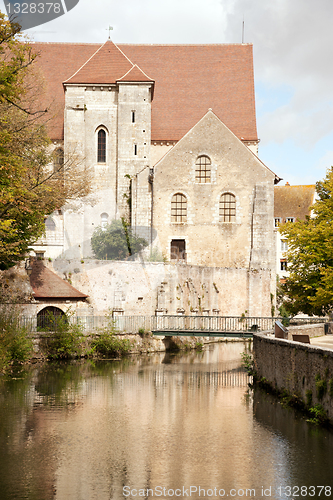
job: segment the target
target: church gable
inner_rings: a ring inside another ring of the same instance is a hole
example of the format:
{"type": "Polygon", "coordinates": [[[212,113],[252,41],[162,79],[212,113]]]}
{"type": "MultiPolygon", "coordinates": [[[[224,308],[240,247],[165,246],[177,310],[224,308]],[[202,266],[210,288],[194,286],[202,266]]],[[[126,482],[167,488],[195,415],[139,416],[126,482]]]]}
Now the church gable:
{"type": "MultiPolygon", "coordinates": [[[[217,177],[217,166],[228,169],[235,168],[234,175],[238,178],[250,175],[251,179],[256,172],[261,177],[263,176],[270,180],[277,177],[271,170],[252,153],[216,115],[211,109],[199,121],[155,166],[156,174],[159,170],[163,169],[165,176],[170,176],[170,181],[174,180],[178,174],[183,178],[186,169],[189,183],[196,183],[195,176],[195,159],[203,155],[207,155],[212,163],[211,183],[216,183],[217,177]],[[165,165],[173,166],[169,172],[165,169],[165,165]]],[[[227,175],[230,177],[230,170],[227,175]]],[[[223,174],[220,170],[219,175],[223,174]]]]}
{"type": "Polygon", "coordinates": [[[217,117],[211,110],[154,166],[154,192],[158,194],[154,198],[154,226],[157,230],[163,250],[171,260],[180,258],[190,264],[209,266],[236,267],[262,266],[270,269],[272,265],[272,256],[268,250],[273,247],[273,231],[272,227],[273,207],[273,193],[275,176],[217,117]],[[258,258],[260,247],[266,250],[258,258]]]}

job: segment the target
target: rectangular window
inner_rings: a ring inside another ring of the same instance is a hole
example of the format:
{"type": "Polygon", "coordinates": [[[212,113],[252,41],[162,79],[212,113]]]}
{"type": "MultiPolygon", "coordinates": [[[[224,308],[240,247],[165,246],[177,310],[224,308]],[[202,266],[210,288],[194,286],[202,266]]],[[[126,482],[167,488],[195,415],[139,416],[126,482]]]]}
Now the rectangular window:
{"type": "Polygon", "coordinates": [[[287,217],[286,220],[286,222],[293,222],[291,223],[295,222],[295,218],[293,217],[287,217]]]}
{"type": "Polygon", "coordinates": [[[181,260],[186,261],[186,252],[185,254],[186,245],[185,240],[180,239],[178,240],[172,240],[170,246],[170,260],[181,260]]]}
{"type": "Polygon", "coordinates": [[[281,220],[282,219],[278,217],[274,219],[274,227],[276,227],[276,228],[280,226],[281,220]]]}
{"type": "Polygon", "coordinates": [[[137,155],[137,144],[134,144],[134,155],[137,155]]]}
{"type": "Polygon", "coordinates": [[[280,263],[280,270],[283,271],[287,271],[287,261],[285,260],[281,260],[280,263]]]}
{"type": "Polygon", "coordinates": [[[281,240],[281,251],[284,252],[288,251],[288,244],[287,240],[281,240]]]}
{"type": "Polygon", "coordinates": [[[131,119],[132,123],[135,123],[135,110],[132,110],[131,113],[131,119]]]}

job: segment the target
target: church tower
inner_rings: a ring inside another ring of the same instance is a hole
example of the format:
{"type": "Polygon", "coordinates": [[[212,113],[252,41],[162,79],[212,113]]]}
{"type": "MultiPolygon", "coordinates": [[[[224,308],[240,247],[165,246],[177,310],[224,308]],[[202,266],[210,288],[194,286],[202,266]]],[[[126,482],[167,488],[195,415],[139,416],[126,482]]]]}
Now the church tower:
{"type": "MultiPolygon", "coordinates": [[[[79,202],[72,205],[65,210],[65,253],[69,258],[78,257],[86,257],[91,255],[90,240],[95,228],[108,223],[113,219],[123,217],[133,224],[147,226],[149,209],[145,210],[139,221],[131,213],[133,189],[137,175],[146,169],[148,179],[151,135],[151,105],[154,83],[138,66],[133,64],[111,40],[105,42],[75,74],[64,82],[65,98],[64,139],[65,155],[75,154],[81,157],[83,165],[92,176],[93,192],[88,201],[83,204],[79,202]]],[[[140,201],[145,207],[149,201],[148,180],[142,190],[140,201]]]]}

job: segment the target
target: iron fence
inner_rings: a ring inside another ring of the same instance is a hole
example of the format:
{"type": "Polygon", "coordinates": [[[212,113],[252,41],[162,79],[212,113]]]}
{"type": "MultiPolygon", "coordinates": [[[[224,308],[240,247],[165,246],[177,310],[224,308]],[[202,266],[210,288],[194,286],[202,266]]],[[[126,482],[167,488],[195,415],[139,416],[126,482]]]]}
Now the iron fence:
{"type": "MultiPolygon", "coordinates": [[[[202,316],[194,315],[190,316],[180,315],[163,315],[159,316],[119,316],[112,318],[108,316],[72,316],[68,317],[69,323],[73,323],[81,325],[85,333],[97,332],[105,328],[112,328],[119,333],[137,333],[141,331],[148,331],[158,333],[158,331],[193,332],[236,332],[249,332],[272,331],[276,320],[280,321],[286,326],[307,324],[322,323],[328,321],[328,318],[286,318],[231,316],[202,316]]],[[[40,319],[37,323],[37,317],[32,317],[20,316],[20,325],[25,327],[30,332],[42,331],[48,329],[46,324],[41,326],[40,319]]]]}

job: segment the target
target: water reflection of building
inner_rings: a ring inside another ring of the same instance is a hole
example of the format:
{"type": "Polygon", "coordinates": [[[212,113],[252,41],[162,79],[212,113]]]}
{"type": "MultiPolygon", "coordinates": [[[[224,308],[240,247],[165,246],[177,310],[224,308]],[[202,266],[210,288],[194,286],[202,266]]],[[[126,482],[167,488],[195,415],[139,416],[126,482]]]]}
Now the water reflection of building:
{"type": "MultiPolygon", "coordinates": [[[[26,438],[21,439],[21,450],[26,473],[31,475],[31,480],[38,482],[44,473],[48,491],[55,485],[57,499],[80,500],[84,498],[103,500],[123,498],[122,485],[129,485],[135,488],[154,488],[158,486],[173,488],[195,485],[205,487],[252,488],[260,481],[264,484],[274,483],[274,468],[268,458],[274,443],[269,433],[254,422],[251,405],[246,403],[247,379],[240,367],[240,354],[245,346],[237,343],[217,346],[198,355],[192,353],[172,359],[158,355],[121,362],[106,362],[91,366],[63,365],[56,369],[45,368],[34,383],[34,396],[30,403],[29,446],[26,438]],[[265,460],[259,464],[263,472],[253,470],[259,456],[265,460]],[[27,453],[27,445],[33,452],[27,453]]],[[[17,432],[25,433],[28,427],[23,425],[17,432]]]]}

